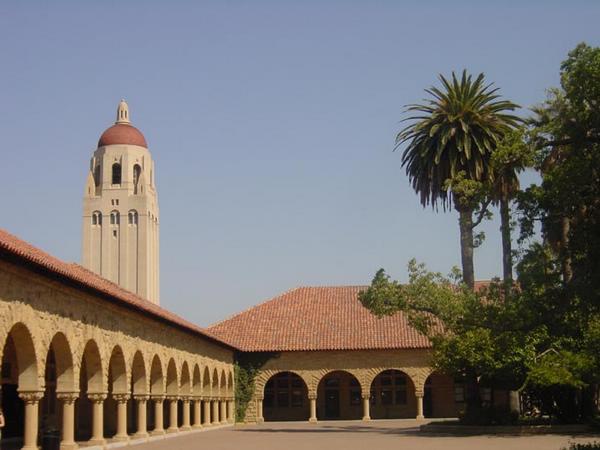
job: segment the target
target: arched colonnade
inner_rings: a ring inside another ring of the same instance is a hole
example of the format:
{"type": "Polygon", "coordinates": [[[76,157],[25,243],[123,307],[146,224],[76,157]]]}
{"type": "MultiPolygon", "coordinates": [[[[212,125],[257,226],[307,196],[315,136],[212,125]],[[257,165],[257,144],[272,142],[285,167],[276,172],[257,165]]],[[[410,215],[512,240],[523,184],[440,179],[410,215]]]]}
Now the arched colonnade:
{"type": "Polygon", "coordinates": [[[96,332],[89,336],[84,333],[56,331],[52,333],[41,331],[39,322],[16,321],[0,331],[2,371],[2,405],[7,423],[2,439],[23,438],[23,449],[36,449],[44,433],[59,430],[62,450],[78,448],[77,441],[88,441],[93,444],[104,444],[107,438],[117,441],[127,441],[132,435],[139,438],[234,422],[234,378],[231,364],[124,335],[117,337],[96,332]]]}
{"type": "Polygon", "coordinates": [[[394,367],[379,367],[370,369],[297,370],[266,370],[260,373],[256,381],[256,418],[258,422],[284,420],[307,420],[311,422],[332,419],[368,420],[375,419],[403,418],[448,417],[454,415],[454,400],[453,395],[456,387],[452,379],[442,374],[429,370],[394,367]]]}

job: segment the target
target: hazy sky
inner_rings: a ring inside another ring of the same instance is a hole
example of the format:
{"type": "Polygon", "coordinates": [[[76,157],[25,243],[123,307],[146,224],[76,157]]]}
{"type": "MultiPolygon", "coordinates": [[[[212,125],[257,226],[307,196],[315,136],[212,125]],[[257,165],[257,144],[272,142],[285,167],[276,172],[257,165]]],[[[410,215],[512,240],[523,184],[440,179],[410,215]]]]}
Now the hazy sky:
{"type": "MultiPolygon", "coordinates": [[[[90,158],[101,132],[112,124],[119,98],[128,100],[133,123],[144,132],[155,160],[161,219],[161,305],[201,325],[209,324],[291,288],[302,285],[367,284],[379,267],[404,280],[407,262],[412,256],[443,272],[460,263],[457,215],[422,209],[400,166],[400,154],[391,151],[405,104],[423,99],[423,89],[436,82],[436,74],[459,70],[482,71],[501,88],[504,95],[527,108],[543,99],[545,89],[558,83],[559,64],[578,42],[600,45],[600,2],[584,1],[494,2],[493,7],[482,2],[312,1],[118,2],[43,2],[3,0],[0,4],[0,226],[64,260],[80,261],[82,196],[90,158]]],[[[487,242],[476,253],[476,277],[482,279],[501,274],[498,222],[486,223],[487,242]]]]}

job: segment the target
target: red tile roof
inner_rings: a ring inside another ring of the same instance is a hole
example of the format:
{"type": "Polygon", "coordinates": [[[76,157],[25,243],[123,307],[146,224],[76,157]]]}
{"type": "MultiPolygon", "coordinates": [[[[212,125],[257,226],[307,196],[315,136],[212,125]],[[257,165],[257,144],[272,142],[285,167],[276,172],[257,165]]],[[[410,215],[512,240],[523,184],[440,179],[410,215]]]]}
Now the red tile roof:
{"type": "Polygon", "coordinates": [[[176,315],[140,297],[101,277],[77,264],[67,263],[52,256],[0,228],[0,258],[20,263],[25,263],[54,280],[68,283],[92,292],[118,305],[131,309],[155,319],[208,339],[221,345],[231,348],[232,346],[224,342],[207,330],[191,323],[176,315]]]}
{"type": "Polygon", "coordinates": [[[212,326],[207,329],[214,335],[243,351],[302,351],[325,350],[392,349],[404,349],[427,348],[431,346],[427,338],[419,333],[409,325],[406,316],[400,312],[390,316],[378,318],[362,305],[358,299],[358,293],[367,286],[338,286],[336,287],[302,287],[294,289],[212,326]]]}

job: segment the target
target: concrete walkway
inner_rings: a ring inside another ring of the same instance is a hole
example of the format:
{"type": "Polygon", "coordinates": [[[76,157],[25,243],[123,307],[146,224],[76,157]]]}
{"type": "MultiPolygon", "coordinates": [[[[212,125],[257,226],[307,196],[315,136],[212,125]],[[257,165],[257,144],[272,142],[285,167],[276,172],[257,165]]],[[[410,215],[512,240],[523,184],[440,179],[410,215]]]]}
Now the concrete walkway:
{"type": "Polygon", "coordinates": [[[193,450],[199,449],[224,450],[236,449],[247,450],[386,450],[412,449],[421,450],[455,450],[474,449],[497,450],[558,450],[572,442],[590,442],[596,440],[600,441],[600,435],[579,436],[575,438],[570,436],[550,435],[518,437],[514,436],[485,436],[463,437],[435,436],[423,435],[418,432],[418,426],[427,422],[412,420],[379,420],[370,422],[350,421],[328,421],[312,424],[298,422],[282,423],[265,423],[261,425],[238,425],[207,433],[188,434],[161,441],[156,441],[134,446],[142,450],[160,450],[164,449],[193,450]]]}

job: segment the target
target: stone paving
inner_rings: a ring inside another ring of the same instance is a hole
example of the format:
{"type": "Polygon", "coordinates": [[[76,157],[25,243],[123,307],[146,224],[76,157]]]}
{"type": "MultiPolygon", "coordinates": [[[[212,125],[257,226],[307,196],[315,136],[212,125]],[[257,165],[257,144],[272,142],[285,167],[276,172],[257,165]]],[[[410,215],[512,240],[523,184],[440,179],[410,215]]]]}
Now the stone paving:
{"type": "Polygon", "coordinates": [[[208,432],[188,434],[134,446],[138,450],[191,450],[202,449],[219,450],[223,449],[258,450],[378,450],[394,449],[441,450],[484,449],[489,450],[528,450],[547,449],[558,450],[566,446],[571,442],[590,442],[596,440],[600,441],[600,435],[590,435],[577,437],[557,435],[527,436],[474,436],[466,437],[444,436],[430,436],[419,433],[418,426],[424,421],[408,420],[380,420],[371,422],[349,421],[329,421],[312,424],[297,422],[289,422],[265,423],[261,425],[238,425],[208,432]]]}

